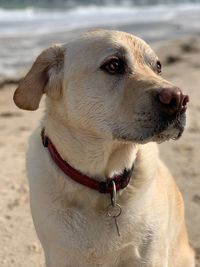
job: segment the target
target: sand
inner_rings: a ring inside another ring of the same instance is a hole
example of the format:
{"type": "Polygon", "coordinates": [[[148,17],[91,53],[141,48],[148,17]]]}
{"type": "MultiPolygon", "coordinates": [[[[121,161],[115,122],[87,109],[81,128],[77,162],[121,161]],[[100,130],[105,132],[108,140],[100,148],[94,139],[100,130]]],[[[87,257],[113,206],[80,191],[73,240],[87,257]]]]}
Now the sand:
{"type": "MultiPolygon", "coordinates": [[[[44,256],[33,226],[29,205],[29,191],[25,171],[25,152],[29,135],[39,122],[43,112],[43,103],[37,112],[30,112],[22,111],[16,108],[13,103],[12,98],[15,86],[7,84],[0,89],[0,165],[1,169],[0,176],[0,193],[1,197],[0,206],[0,266],[31,267],[39,267],[44,266],[44,256]]],[[[167,42],[160,47],[156,49],[163,63],[163,74],[166,78],[175,83],[190,95],[190,102],[187,114],[188,118],[187,127],[181,139],[177,141],[171,141],[160,145],[160,154],[172,172],[183,194],[186,208],[186,219],[188,227],[191,244],[195,248],[198,262],[197,266],[200,267],[200,179],[199,175],[200,171],[200,118],[200,41],[197,37],[167,42]]]]}

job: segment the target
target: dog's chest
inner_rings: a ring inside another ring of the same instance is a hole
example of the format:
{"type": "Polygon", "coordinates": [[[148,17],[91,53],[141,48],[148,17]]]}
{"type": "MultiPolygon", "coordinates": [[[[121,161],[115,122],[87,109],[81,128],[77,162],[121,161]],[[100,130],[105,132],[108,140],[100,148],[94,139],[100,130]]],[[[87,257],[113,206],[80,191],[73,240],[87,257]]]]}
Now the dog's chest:
{"type": "Polygon", "coordinates": [[[149,231],[144,224],[138,224],[134,218],[134,213],[127,209],[122,210],[122,213],[118,219],[120,233],[120,237],[118,235],[114,219],[107,216],[106,212],[103,214],[98,214],[91,210],[82,210],[70,208],[64,210],[58,209],[53,216],[54,226],[57,224],[56,229],[59,233],[57,236],[57,242],[66,248],[66,251],[78,251],[87,258],[88,262],[97,260],[112,254],[116,254],[115,259],[121,255],[124,247],[131,247],[133,256],[134,252],[138,258],[140,253],[144,252],[144,242],[146,237],[148,236],[148,245],[150,244],[152,239],[149,231]]]}
{"type": "MultiPolygon", "coordinates": [[[[99,246],[98,250],[99,252],[105,249],[107,252],[111,246],[119,244],[121,239],[118,235],[115,223],[115,220],[107,215],[106,212],[102,214],[98,214],[92,210],[82,210],[71,208],[63,210],[64,209],[58,209],[53,216],[54,216],[54,220],[59,225],[62,230],[63,240],[66,246],[69,244],[71,247],[73,243],[74,246],[78,247],[82,250],[95,250],[95,247],[99,246]]],[[[119,223],[119,228],[122,236],[123,231],[123,237],[128,228],[125,232],[124,214],[120,216],[122,217],[118,219],[119,223]]]]}

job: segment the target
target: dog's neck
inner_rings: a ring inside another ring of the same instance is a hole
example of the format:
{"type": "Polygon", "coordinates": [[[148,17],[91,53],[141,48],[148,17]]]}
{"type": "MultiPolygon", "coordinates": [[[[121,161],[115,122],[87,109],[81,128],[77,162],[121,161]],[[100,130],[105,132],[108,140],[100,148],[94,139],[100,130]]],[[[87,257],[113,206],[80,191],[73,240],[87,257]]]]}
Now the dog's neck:
{"type": "Polygon", "coordinates": [[[49,137],[55,146],[57,150],[63,159],[68,162],[71,166],[83,173],[98,180],[104,180],[109,177],[112,177],[113,175],[123,173],[124,169],[128,169],[131,168],[136,158],[138,147],[131,143],[127,143],[116,141],[111,138],[99,136],[96,134],[89,134],[83,131],[74,128],[67,125],[63,125],[60,121],[52,120],[47,116],[44,121],[44,125],[46,133],[49,137]]]}

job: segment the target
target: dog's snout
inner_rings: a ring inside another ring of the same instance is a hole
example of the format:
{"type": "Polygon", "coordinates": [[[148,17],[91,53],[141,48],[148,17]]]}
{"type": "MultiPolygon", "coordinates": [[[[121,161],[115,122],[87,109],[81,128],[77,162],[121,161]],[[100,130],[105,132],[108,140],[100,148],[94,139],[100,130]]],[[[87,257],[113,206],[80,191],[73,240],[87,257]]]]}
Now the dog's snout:
{"type": "Polygon", "coordinates": [[[158,94],[158,99],[161,104],[162,104],[161,106],[164,112],[168,114],[172,114],[181,113],[185,112],[187,107],[187,103],[189,102],[189,97],[188,95],[184,95],[180,89],[178,88],[163,88],[158,94]]]}

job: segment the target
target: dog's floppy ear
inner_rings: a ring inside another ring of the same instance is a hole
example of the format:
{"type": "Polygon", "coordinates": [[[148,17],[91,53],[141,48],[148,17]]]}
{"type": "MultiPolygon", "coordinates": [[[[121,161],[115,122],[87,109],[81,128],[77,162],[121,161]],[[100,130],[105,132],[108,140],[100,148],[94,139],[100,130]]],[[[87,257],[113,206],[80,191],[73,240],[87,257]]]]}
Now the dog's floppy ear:
{"type": "Polygon", "coordinates": [[[13,98],[15,103],[19,108],[27,110],[35,110],[38,108],[41,98],[44,92],[45,93],[56,100],[61,96],[62,92],[63,73],[64,59],[64,51],[63,47],[59,45],[54,46],[49,48],[43,51],[37,58],[30,70],[25,77],[25,78],[20,81],[19,85],[14,94],[13,98]]]}

